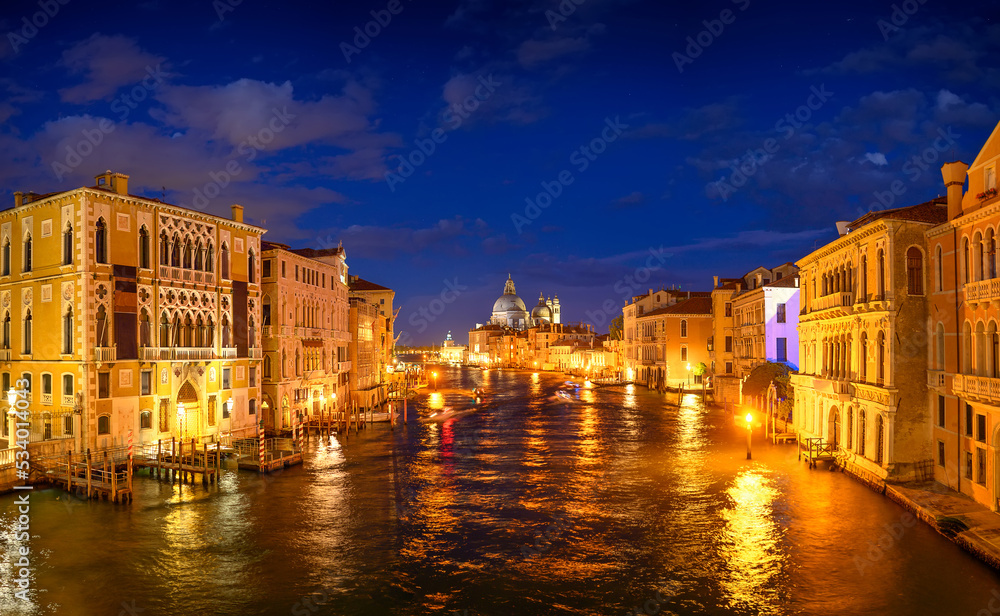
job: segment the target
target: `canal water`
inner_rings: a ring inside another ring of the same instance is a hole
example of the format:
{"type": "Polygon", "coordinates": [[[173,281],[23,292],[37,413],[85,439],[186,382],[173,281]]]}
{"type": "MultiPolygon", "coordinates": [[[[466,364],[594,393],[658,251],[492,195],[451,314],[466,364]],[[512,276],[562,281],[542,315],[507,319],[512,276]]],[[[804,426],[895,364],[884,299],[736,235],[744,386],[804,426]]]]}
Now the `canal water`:
{"type": "Polygon", "coordinates": [[[884,498],[839,473],[808,469],[790,446],[769,446],[757,431],[751,461],[746,460],[746,434],[719,410],[706,409],[692,395],[679,408],[663,397],[636,387],[581,390],[576,404],[549,399],[563,380],[555,375],[439,367],[441,389],[485,386],[491,394],[473,411],[437,423],[417,420],[447,406],[462,409],[472,401],[439,392],[393,431],[383,423],[351,437],[310,442],[304,465],[264,477],[245,471],[225,472],[217,487],[173,486],[140,476],[133,505],[83,501],[58,490],[36,490],[30,498],[30,541],[15,541],[16,507],[12,494],[0,497],[1,555],[16,563],[18,547],[31,548],[31,602],[14,597],[16,568],[6,564],[0,571],[0,613],[129,616],[337,614],[362,615],[706,614],[897,615],[986,615],[1000,584],[999,576],[884,498]]]}

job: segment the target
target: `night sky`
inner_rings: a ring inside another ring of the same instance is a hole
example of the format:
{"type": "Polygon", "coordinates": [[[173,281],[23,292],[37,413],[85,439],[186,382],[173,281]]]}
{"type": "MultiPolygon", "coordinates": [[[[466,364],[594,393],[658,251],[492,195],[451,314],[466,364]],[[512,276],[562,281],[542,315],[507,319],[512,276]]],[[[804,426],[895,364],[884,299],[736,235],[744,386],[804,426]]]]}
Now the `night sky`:
{"type": "Polygon", "coordinates": [[[798,259],[836,236],[834,223],[889,204],[891,182],[901,179],[905,190],[894,205],[912,205],[944,193],[939,167],[945,159],[971,162],[1000,118],[1000,28],[994,2],[765,2],[758,0],[691,2],[580,0],[361,1],[302,4],[256,0],[105,2],[5,2],[0,11],[0,198],[12,207],[14,190],[44,193],[94,184],[93,176],[107,168],[131,175],[130,192],[227,216],[232,202],[244,205],[248,221],[267,227],[265,239],[319,249],[343,241],[352,273],[395,289],[402,343],[439,343],[449,328],[464,343],[467,329],[486,320],[509,272],[530,311],[540,293],[560,295],[564,321],[590,321],[607,332],[605,306],[618,312],[625,298],[653,286],[708,291],[713,275],[732,276],[798,259]]]}

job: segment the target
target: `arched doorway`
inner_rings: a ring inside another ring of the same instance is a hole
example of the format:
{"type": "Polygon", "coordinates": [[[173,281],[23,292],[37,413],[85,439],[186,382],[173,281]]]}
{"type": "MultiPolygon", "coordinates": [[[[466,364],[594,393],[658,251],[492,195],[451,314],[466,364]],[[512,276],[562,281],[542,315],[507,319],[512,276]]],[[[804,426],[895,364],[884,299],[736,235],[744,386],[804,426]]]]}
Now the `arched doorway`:
{"type": "Polygon", "coordinates": [[[186,381],[181,387],[177,394],[175,431],[177,436],[181,438],[199,437],[201,430],[201,412],[198,394],[190,381],[186,381]]]}
{"type": "Polygon", "coordinates": [[[829,421],[827,443],[832,445],[834,449],[839,448],[840,428],[840,417],[838,407],[832,407],[829,412],[829,421]]]}
{"type": "Polygon", "coordinates": [[[283,429],[289,428],[291,424],[291,417],[288,399],[285,395],[282,399],[281,412],[281,416],[280,427],[283,429]]]}

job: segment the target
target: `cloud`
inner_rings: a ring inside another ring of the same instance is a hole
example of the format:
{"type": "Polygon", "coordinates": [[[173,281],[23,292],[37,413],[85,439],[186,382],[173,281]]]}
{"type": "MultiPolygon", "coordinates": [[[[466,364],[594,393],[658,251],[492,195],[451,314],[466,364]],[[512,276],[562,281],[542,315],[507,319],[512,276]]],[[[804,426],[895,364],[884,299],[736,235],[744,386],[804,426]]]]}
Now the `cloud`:
{"type": "Polygon", "coordinates": [[[438,123],[449,124],[455,116],[463,118],[461,126],[467,128],[481,123],[523,125],[534,123],[545,116],[547,112],[542,106],[540,98],[531,92],[528,86],[518,82],[512,74],[491,71],[487,66],[480,71],[456,74],[447,81],[442,88],[442,99],[448,108],[440,110],[438,123]],[[494,90],[484,100],[481,96],[477,98],[477,92],[484,93],[482,86],[483,81],[495,83],[494,90]],[[476,109],[470,112],[466,103],[472,99],[477,99],[476,109]],[[465,111],[456,111],[464,107],[465,111]]]}
{"type": "MultiPolygon", "coordinates": [[[[335,238],[349,248],[351,254],[362,258],[383,261],[397,259],[403,255],[426,256],[433,253],[456,257],[468,256],[472,249],[488,248],[501,252],[506,250],[506,237],[502,234],[491,237],[488,225],[481,219],[469,220],[459,215],[452,218],[442,219],[427,227],[404,226],[354,225],[334,229],[320,234],[326,238],[335,238]]],[[[316,239],[319,245],[330,244],[332,239],[316,239]]]]}
{"type": "Polygon", "coordinates": [[[884,154],[878,152],[873,153],[865,153],[864,156],[865,160],[874,164],[877,166],[886,166],[888,162],[884,154]]]}
{"type": "Polygon", "coordinates": [[[121,35],[106,36],[99,34],[95,34],[64,51],[59,63],[73,75],[83,75],[86,80],[82,83],[59,90],[61,100],[68,103],[83,104],[98,100],[109,100],[122,87],[136,84],[146,77],[150,69],[155,69],[166,62],[165,58],[142,51],[135,40],[121,35]]]}

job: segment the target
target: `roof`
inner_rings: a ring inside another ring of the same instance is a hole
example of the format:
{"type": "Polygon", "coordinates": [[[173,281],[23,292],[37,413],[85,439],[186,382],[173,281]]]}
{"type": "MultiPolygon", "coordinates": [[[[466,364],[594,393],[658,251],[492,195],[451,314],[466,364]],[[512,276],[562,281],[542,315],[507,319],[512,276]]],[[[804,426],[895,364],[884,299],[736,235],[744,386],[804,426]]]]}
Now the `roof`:
{"type": "Polygon", "coordinates": [[[762,286],[769,287],[797,287],[798,276],[786,276],[780,279],[769,283],[762,286]]]}
{"type": "Polygon", "coordinates": [[[355,276],[351,276],[349,282],[349,287],[350,291],[391,291],[391,289],[363,279],[355,276]]]}
{"type": "Polygon", "coordinates": [[[290,249],[290,252],[309,258],[313,259],[326,256],[341,256],[344,252],[342,245],[335,248],[319,249],[319,250],[310,248],[290,249]]]}
{"type": "Polygon", "coordinates": [[[927,223],[936,225],[947,221],[947,197],[938,197],[926,202],[911,206],[869,212],[861,217],[848,224],[848,229],[852,231],[881,219],[902,220],[927,223]]]}
{"type": "Polygon", "coordinates": [[[672,305],[645,313],[637,318],[644,318],[650,316],[670,314],[699,314],[712,315],[712,304],[710,296],[692,296],[691,298],[682,300],[672,305]]]}
{"type": "Polygon", "coordinates": [[[261,243],[261,250],[264,251],[277,249],[280,250],[290,251],[290,246],[282,243],[272,241],[262,240],[261,243]]]}

